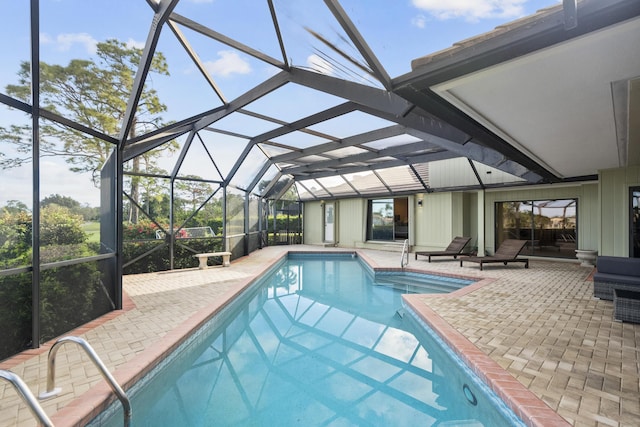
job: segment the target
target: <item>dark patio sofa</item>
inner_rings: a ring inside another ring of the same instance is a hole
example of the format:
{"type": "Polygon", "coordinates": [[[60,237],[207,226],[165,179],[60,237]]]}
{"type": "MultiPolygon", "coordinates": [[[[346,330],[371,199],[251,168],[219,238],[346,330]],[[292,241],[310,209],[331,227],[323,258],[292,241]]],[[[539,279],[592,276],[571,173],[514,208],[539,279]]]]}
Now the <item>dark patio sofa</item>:
{"type": "Polygon", "coordinates": [[[596,264],[597,270],[593,277],[594,285],[594,297],[607,300],[614,300],[614,289],[626,290],[640,292],[640,258],[631,258],[611,256],[598,256],[596,264]]]}

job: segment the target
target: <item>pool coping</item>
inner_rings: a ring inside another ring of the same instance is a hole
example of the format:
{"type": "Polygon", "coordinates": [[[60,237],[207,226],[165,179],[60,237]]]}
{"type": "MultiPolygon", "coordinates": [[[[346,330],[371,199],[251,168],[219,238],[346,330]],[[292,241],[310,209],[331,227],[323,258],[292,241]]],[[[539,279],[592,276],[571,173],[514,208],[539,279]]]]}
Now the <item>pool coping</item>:
{"type": "MultiPolygon", "coordinates": [[[[238,296],[252,285],[263,275],[271,269],[280,261],[287,256],[289,251],[284,250],[273,257],[266,263],[264,267],[257,271],[254,276],[241,281],[218,300],[200,309],[177,327],[170,331],[157,342],[133,359],[119,367],[112,373],[113,377],[126,393],[134,384],[147,374],[173,351],[189,338],[189,336],[231,303],[238,296]]],[[[50,417],[53,424],[59,427],[78,427],[85,426],[117,400],[112,390],[106,382],[101,382],[70,402],[50,417]]]]}
{"type": "MultiPolygon", "coordinates": [[[[497,394],[512,411],[529,427],[559,427],[572,426],[568,422],[485,353],[483,352],[463,335],[423,302],[424,298],[436,298],[459,297],[458,290],[448,294],[419,294],[403,295],[403,300],[464,362],[493,392],[497,394]]],[[[494,281],[493,279],[485,279],[468,286],[476,289],[460,289],[465,293],[469,293],[494,281]]]]}
{"type": "MultiPolygon", "coordinates": [[[[424,299],[439,298],[459,298],[475,291],[496,281],[493,277],[479,280],[473,277],[448,273],[447,277],[473,280],[473,283],[453,292],[442,294],[403,294],[403,300],[450,348],[492,391],[498,395],[509,408],[529,427],[568,427],[572,425],[567,421],[515,378],[427,305],[424,303],[424,299]]],[[[440,273],[421,269],[386,267],[377,267],[375,262],[359,251],[354,251],[377,272],[381,271],[412,272],[426,274],[443,275],[440,273]]]]}
{"type": "Polygon", "coordinates": [[[63,336],[74,335],[74,336],[81,335],[135,308],[135,304],[131,298],[125,293],[123,293],[123,306],[121,310],[114,310],[107,313],[72,330],[65,334],[47,341],[37,348],[33,349],[27,349],[0,362],[0,369],[4,369],[8,370],[34,357],[48,352],[58,339],[63,336]]]}
{"type": "MultiPolygon", "coordinates": [[[[446,294],[423,294],[403,295],[406,304],[442,338],[447,344],[487,386],[497,394],[505,403],[528,427],[565,427],[571,425],[551,408],[434,311],[423,302],[423,298],[457,298],[475,291],[484,286],[493,283],[495,279],[485,278],[456,291],[446,294]]],[[[129,389],[170,353],[178,347],[195,331],[218,313],[233,300],[290,253],[336,254],[335,250],[319,250],[307,251],[283,250],[269,259],[253,276],[241,281],[218,300],[199,310],[177,327],[170,331],[144,352],[115,370],[112,375],[125,391],[129,389]]],[[[106,409],[116,398],[108,385],[102,381],[49,417],[56,426],[84,426],[106,409]]],[[[443,274],[422,269],[381,267],[364,253],[356,249],[343,251],[347,253],[354,253],[375,271],[389,271],[422,273],[438,275],[443,274]]],[[[80,328],[86,330],[96,326],[122,313],[112,312],[80,328]]],[[[478,278],[448,273],[447,276],[474,280],[478,278]]],[[[45,351],[48,346],[38,349],[38,353],[45,351]]],[[[131,303],[126,306],[131,309],[131,303]]]]}

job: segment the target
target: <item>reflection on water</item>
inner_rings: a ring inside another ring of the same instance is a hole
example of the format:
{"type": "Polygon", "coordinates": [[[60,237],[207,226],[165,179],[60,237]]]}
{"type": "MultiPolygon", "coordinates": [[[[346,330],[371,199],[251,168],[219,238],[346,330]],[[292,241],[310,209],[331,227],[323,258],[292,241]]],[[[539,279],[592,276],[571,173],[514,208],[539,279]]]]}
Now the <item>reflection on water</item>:
{"type": "Polygon", "coordinates": [[[505,425],[504,420],[496,421],[495,415],[468,403],[462,396],[462,387],[465,381],[425,334],[413,335],[414,325],[407,317],[403,320],[396,312],[401,306],[401,293],[389,287],[374,285],[370,274],[355,259],[336,260],[289,260],[269,276],[265,286],[256,289],[253,296],[220,328],[198,338],[144,388],[145,392],[133,397],[133,425],[169,425],[173,426],[216,425],[260,426],[317,425],[327,426],[356,425],[405,426],[456,425],[465,419],[466,425],[505,425]]]}

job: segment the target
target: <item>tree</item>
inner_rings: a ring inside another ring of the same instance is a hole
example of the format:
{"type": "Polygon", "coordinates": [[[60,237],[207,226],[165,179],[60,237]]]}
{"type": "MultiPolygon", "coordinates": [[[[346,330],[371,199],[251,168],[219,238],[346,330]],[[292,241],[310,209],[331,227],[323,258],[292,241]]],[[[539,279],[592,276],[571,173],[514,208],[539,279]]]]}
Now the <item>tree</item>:
{"type": "Polygon", "coordinates": [[[208,182],[203,182],[201,177],[193,175],[186,176],[187,180],[176,180],[175,185],[176,193],[181,200],[188,204],[190,209],[194,211],[200,207],[204,201],[212,194],[212,187],[208,182]]]}
{"type": "Polygon", "coordinates": [[[97,207],[91,207],[87,204],[82,205],[80,202],[70,197],[57,194],[53,194],[42,199],[40,205],[42,209],[54,205],[67,208],[69,209],[70,213],[82,216],[84,221],[94,221],[99,219],[100,213],[100,209],[97,207]]]}
{"type": "MultiPolygon", "coordinates": [[[[111,136],[118,136],[143,50],[129,46],[122,42],[112,39],[97,44],[96,59],[72,59],[67,66],[40,63],[40,107],[61,115],[73,121],[111,136]]],[[[92,172],[94,185],[99,186],[100,170],[115,148],[112,144],[94,136],[85,134],[56,122],[43,120],[40,124],[40,153],[41,157],[54,156],[63,156],[73,172],[92,172]]],[[[139,102],[128,138],[156,129],[164,124],[160,115],[168,109],[160,101],[156,91],[146,85],[139,102]]],[[[0,140],[11,143],[18,154],[13,157],[0,153],[0,167],[4,169],[18,167],[31,161],[31,126],[12,125],[7,129],[0,126],[0,140]]],[[[7,85],[5,93],[29,103],[31,94],[31,68],[29,62],[23,62],[18,72],[19,84],[7,85]]],[[[156,52],[149,71],[161,75],[169,75],[167,63],[162,53],[156,52]]],[[[148,164],[154,164],[162,152],[154,151],[133,159],[130,166],[132,172],[139,172],[141,157],[148,164]]],[[[137,202],[141,177],[135,176],[131,181],[130,196],[137,202]]],[[[135,222],[137,218],[137,208],[131,204],[130,219],[135,222]]],[[[175,143],[166,144],[165,149],[176,150],[175,143]]]]}
{"type": "Polygon", "coordinates": [[[42,199],[41,204],[41,208],[51,205],[56,205],[67,208],[72,211],[80,207],[80,203],[74,199],[70,197],[57,194],[53,194],[42,199]]]}
{"type": "MultiPolygon", "coordinates": [[[[3,212],[14,214],[12,213],[26,212],[30,212],[28,206],[24,203],[18,200],[8,200],[6,204],[2,209],[3,212]]],[[[0,214],[1,216],[1,211],[0,214]]]]}

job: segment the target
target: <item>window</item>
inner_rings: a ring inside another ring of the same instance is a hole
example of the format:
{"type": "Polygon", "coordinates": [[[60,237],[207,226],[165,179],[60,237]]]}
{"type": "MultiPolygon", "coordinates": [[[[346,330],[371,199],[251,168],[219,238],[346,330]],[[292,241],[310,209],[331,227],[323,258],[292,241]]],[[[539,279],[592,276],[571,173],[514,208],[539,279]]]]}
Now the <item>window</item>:
{"type": "Polygon", "coordinates": [[[369,200],[368,212],[367,240],[373,240],[391,241],[400,240],[408,239],[408,229],[409,225],[408,216],[408,198],[399,198],[377,199],[369,200]]]}
{"type": "Polygon", "coordinates": [[[577,244],[576,226],[577,222],[577,199],[564,199],[560,200],[548,200],[501,202],[496,203],[496,248],[506,239],[528,240],[528,243],[520,254],[527,255],[544,256],[566,258],[575,258],[575,251],[577,244]]]}

